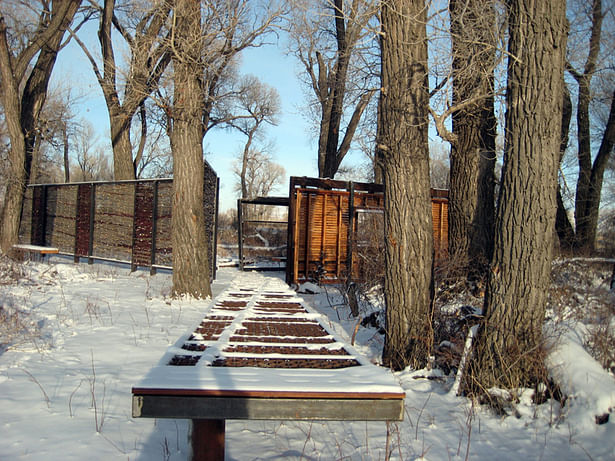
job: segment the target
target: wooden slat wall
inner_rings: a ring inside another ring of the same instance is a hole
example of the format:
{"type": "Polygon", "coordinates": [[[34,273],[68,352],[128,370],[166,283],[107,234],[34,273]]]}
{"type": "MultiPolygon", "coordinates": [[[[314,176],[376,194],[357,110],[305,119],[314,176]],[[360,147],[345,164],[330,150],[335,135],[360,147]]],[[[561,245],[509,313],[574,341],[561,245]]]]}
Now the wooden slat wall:
{"type": "MultiPolygon", "coordinates": [[[[323,283],[336,283],[341,278],[346,278],[350,269],[354,278],[361,273],[356,256],[348,257],[348,249],[351,238],[349,231],[350,215],[358,210],[382,210],[384,206],[384,196],[381,185],[292,177],[290,189],[290,202],[287,277],[287,283],[300,283],[307,280],[317,280],[323,283]],[[351,187],[353,190],[353,211],[350,210],[351,187]]],[[[447,191],[432,190],[432,209],[435,253],[438,260],[446,257],[448,244],[448,206],[447,191]]],[[[356,220],[353,219],[353,231],[356,231],[356,220]]]]}

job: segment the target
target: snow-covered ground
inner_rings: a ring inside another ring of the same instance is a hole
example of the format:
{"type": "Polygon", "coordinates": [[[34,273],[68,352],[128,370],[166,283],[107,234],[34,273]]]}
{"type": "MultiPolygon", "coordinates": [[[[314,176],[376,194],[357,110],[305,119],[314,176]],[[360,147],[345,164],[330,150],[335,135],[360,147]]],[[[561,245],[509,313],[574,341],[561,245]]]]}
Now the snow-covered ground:
{"type": "MultiPolygon", "coordinates": [[[[211,301],[169,298],[171,280],[168,272],[152,276],[145,272],[129,273],[128,268],[99,263],[74,265],[70,260],[53,257],[51,263],[15,265],[13,277],[0,276],[1,338],[6,344],[0,347],[0,460],[28,459],[63,460],[180,460],[188,457],[188,421],[137,419],[131,418],[131,389],[178,338],[198,325],[211,301]]],[[[532,404],[530,391],[523,395],[515,416],[499,417],[486,408],[473,407],[471,402],[452,393],[453,378],[427,371],[407,371],[395,374],[406,393],[406,412],[404,422],[391,424],[358,422],[226,421],[226,455],[229,460],[303,459],[308,460],[384,460],[388,453],[391,459],[416,460],[480,459],[615,460],[615,413],[605,425],[594,424],[595,413],[615,408],[615,379],[583,352],[582,328],[570,321],[561,337],[563,341],[551,358],[552,368],[570,396],[564,409],[553,400],[539,406],[532,404]]],[[[330,330],[350,342],[356,323],[345,306],[339,306],[334,293],[301,294],[312,307],[327,316],[330,330]]],[[[381,337],[374,329],[359,327],[353,346],[370,360],[377,361],[381,350],[381,337]]],[[[239,273],[233,268],[220,269],[214,287],[216,294],[224,290],[239,273]]],[[[275,273],[243,273],[256,284],[261,277],[281,277],[275,273]]]]}

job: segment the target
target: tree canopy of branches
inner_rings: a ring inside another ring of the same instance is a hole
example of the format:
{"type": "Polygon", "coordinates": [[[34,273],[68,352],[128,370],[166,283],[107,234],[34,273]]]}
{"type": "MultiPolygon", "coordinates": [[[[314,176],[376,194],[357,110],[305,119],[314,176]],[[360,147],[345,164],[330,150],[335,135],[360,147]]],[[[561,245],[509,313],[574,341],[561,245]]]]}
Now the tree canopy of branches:
{"type": "Polygon", "coordinates": [[[141,10],[142,3],[130,2],[124,8],[120,8],[114,0],[104,0],[102,6],[92,2],[95,13],[100,14],[100,24],[98,34],[102,59],[102,69],[83,41],[75,34],[75,38],[88,58],[103,93],[108,111],[114,160],[114,175],[116,180],[135,179],[137,169],[142,156],[147,134],[145,107],[145,100],[156,88],[170,60],[170,54],[168,48],[168,25],[171,15],[171,4],[166,0],[155,0],[147,10],[141,10]],[[119,88],[122,69],[115,56],[112,29],[117,30],[125,42],[129,55],[129,67],[125,73],[123,90],[119,88]],[[138,147],[134,155],[130,133],[133,117],[139,110],[141,121],[141,135],[138,147]],[[135,23],[132,27],[122,22],[135,23]]]}
{"type": "Polygon", "coordinates": [[[237,179],[235,190],[240,193],[242,198],[249,198],[264,197],[268,196],[277,185],[281,184],[285,174],[284,168],[280,165],[274,162],[270,155],[261,149],[251,148],[247,152],[243,150],[233,167],[233,172],[237,179]]]}
{"type": "Polygon", "coordinates": [[[82,0],[54,0],[51,4],[42,1],[33,33],[29,35],[12,35],[10,28],[20,26],[14,16],[9,24],[3,5],[0,17],[0,69],[2,97],[5,118],[10,140],[9,163],[11,170],[2,210],[1,223],[0,249],[6,254],[10,252],[13,244],[17,243],[22,204],[26,185],[30,179],[33,151],[38,134],[36,130],[39,116],[46,98],[49,80],[66,30],[72,21],[82,0]],[[50,10],[45,6],[51,6],[50,10]]]}
{"type": "MultiPolygon", "coordinates": [[[[239,112],[234,120],[229,121],[229,125],[233,127],[246,136],[246,140],[241,157],[239,174],[241,198],[250,198],[255,197],[256,189],[249,186],[250,179],[254,177],[258,168],[265,169],[269,166],[264,163],[259,165],[257,157],[264,155],[253,148],[253,144],[262,130],[265,123],[273,125],[277,123],[276,117],[280,109],[280,102],[278,93],[276,89],[260,81],[256,77],[248,75],[242,78],[237,99],[239,112]]],[[[277,172],[274,177],[280,176],[277,172]]]]}
{"type": "Polygon", "coordinates": [[[374,33],[370,29],[370,23],[373,19],[377,10],[377,2],[372,0],[327,0],[325,6],[316,6],[312,1],[295,0],[294,14],[291,19],[290,29],[292,53],[297,57],[304,67],[307,75],[308,84],[313,91],[319,107],[318,164],[319,177],[334,178],[342,162],[349,150],[362,116],[376,89],[370,86],[378,72],[373,69],[375,62],[369,61],[368,44],[373,44],[374,33]],[[347,112],[351,114],[343,132],[342,123],[347,112]]]}

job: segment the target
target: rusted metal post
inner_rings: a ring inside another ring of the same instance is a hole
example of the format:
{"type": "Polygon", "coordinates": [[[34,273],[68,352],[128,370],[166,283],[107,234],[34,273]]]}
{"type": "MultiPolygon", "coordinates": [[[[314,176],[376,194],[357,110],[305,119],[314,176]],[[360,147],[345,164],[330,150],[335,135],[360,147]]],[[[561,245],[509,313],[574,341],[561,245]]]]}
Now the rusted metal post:
{"type": "Polygon", "coordinates": [[[192,419],[191,440],[192,454],[191,461],[224,461],[225,447],[225,419],[192,419]]]}

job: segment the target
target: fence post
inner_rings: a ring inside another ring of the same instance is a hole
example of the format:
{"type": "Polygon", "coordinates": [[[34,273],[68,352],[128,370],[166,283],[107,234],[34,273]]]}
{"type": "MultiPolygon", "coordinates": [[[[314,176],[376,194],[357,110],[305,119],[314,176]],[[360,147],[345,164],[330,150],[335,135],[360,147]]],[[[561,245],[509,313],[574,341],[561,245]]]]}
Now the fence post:
{"type": "Polygon", "coordinates": [[[218,223],[219,201],[219,194],[220,178],[216,176],[216,187],[215,200],[214,221],[213,244],[212,272],[211,278],[215,280],[216,276],[217,268],[217,245],[218,223]]]}
{"type": "Polygon", "coordinates": [[[153,186],[153,193],[152,216],[152,233],[151,246],[150,275],[156,275],[156,269],[154,266],[156,262],[156,243],[157,221],[157,217],[159,181],[155,179],[153,186]]]}
{"type": "Polygon", "coordinates": [[[90,196],[90,204],[89,227],[89,231],[88,254],[88,264],[93,264],[93,258],[94,232],[94,226],[95,204],[95,200],[96,184],[93,183],[91,187],[90,196]]]}
{"type": "Polygon", "coordinates": [[[351,284],[353,273],[353,253],[354,231],[354,214],[355,210],[354,203],[354,183],[351,181],[349,181],[347,186],[349,191],[349,202],[348,211],[349,215],[348,222],[348,231],[347,254],[347,282],[351,284]]]}
{"type": "Polygon", "coordinates": [[[238,246],[239,268],[242,272],[244,270],[243,259],[243,222],[242,203],[241,199],[237,199],[237,210],[238,216],[237,214],[238,224],[238,246]]]}
{"type": "Polygon", "coordinates": [[[130,271],[135,272],[138,266],[135,261],[135,248],[137,237],[137,211],[138,205],[137,200],[139,185],[138,181],[133,184],[134,188],[133,199],[133,204],[132,227],[132,238],[131,243],[132,247],[131,256],[130,271]]]}

